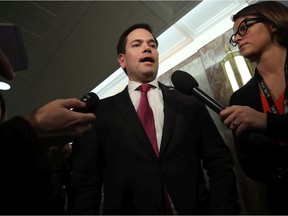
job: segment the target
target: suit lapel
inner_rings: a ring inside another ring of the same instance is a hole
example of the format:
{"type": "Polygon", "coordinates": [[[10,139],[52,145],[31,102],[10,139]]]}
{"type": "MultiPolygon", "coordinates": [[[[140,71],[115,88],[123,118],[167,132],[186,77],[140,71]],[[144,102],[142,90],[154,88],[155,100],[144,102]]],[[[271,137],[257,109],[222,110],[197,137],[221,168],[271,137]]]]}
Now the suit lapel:
{"type": "Polygon", "coordinates": [[[119,112],[123,118],[125,123],[126,123],[128,128],[130,128],[130,129],[135,136],[138,141],[135,145],[139,144],[147,153],[149,155],[155,159],[157,159],[156,155],[142,125],[140,120],[129,96],[128,90],[127,86],[123,91],[114,97],[114,103],[116,108],[119,112]]]}
{"type": "Polygon", "coordinates": [[[173,87],[167,87],[160,83],[159,84],[159,85],[162,91],[164,104],[164,122],[162,138],[160,153],[160,157],[164,154],[167,149],[168,145],[169,142],[174,129],[175,123],[176,112],[178,105],[177,93],[173,87]]]}

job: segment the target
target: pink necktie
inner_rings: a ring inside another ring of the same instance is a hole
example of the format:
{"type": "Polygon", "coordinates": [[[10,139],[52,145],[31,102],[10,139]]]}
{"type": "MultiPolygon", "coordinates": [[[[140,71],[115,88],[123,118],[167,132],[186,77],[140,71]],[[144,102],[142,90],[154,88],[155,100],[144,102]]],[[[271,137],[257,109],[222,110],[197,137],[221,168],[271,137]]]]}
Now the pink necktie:
{"type": "Polygon", "coordinates": [[[153,112],[149,104],[149,102],[147,96],[147,92],[149,91],[152,86],[149,84],[141,84],[137,89],[141,91],[141,96],[140,101],[137,112],[140,119],[148,137],[157,156],[158,158],[159,154],[157,142],[155,126],[153,112]]]}

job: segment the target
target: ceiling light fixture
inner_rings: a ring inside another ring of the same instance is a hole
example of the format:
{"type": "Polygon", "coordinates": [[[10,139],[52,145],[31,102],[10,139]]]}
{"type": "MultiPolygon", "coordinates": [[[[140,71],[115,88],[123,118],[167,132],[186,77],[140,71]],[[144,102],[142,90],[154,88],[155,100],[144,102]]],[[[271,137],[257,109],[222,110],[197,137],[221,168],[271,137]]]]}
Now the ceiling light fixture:
{"type": "Polygon", "coordinates": [[[9,90],[11,88],[10,85],[4,82],[1,82],[0,80],[0,90],[9,90]]]}
{"type": "Polygon", "coordinates": [[[225,58],[222,60],[221,64],[224,71],[229,81],[232,88],[233,92],[237,90],[248,82],[252,76],[252,69],[250,64],[247,59],[244,58],[239,52],[239,51],[232,52],[229,47],[228,45],[225,46],[226,54],[225,58]]]}

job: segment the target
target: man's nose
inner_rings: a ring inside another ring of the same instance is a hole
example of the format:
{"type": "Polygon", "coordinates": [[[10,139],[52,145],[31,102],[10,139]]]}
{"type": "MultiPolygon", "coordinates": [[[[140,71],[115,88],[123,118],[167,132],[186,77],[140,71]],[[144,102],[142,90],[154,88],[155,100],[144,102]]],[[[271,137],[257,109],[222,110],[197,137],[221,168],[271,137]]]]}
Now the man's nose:
{"type": "Polygon", "coordinates": [[[146,48],[144,51],[144,53],[151,53],[151,49],[150,48],[146,48]]]}

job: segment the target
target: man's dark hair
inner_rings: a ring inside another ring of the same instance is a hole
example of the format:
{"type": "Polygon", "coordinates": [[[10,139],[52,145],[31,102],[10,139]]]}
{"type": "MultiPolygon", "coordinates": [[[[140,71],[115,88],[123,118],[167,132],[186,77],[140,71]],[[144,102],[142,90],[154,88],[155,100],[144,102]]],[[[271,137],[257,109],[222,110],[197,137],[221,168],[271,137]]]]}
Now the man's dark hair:
{"type": "Polygon", "coordinates": [[[117,54],[125,54],[126,51],[125,48],[127,41],[127,37],[133,30],[142,28],[148,31],[152,34],[154,39],[156,43],[157,48],[158,46],[158,42],[154,35],[153,34],[151,26],[145,23],[139,23],[131,26],[122,33],[118,41],[117,48],[117,54]]]}

